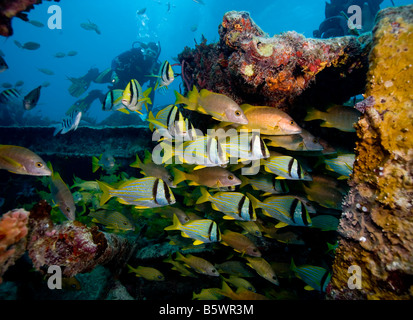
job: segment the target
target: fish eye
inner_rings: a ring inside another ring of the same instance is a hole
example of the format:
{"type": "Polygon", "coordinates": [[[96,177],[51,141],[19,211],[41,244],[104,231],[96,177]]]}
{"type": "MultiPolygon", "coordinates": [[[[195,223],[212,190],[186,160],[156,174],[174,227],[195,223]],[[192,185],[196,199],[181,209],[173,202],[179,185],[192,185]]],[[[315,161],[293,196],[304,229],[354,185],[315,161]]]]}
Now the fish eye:
{"type": "Polygon", "coordinates": [[[237,110],[236,112],[235,110],[235,115],[238,116],[242,115],[241,114],[241,112],[237,110]]]}
{"type": "Polygon", "coordinates": [[[211,272],[215,273],[217,271],[214,269],[212,269],[211,272]]]}
{"type": "Polygon", "coordinates": [[[274,275],[272,278],[272,279],[277,280],[277,277],[274,275]]]}
{"type": "Polygon", "coordinates": [[[251,251],[256,252],[257,252],[257,248],[256,250],[255,248],[251,251]]]}
{"type": "Polygon", "coordinates": [[[43,166],[44,165],[40,162],[38,162],[35,164],[38,168],[42,168],[43,166]]]}
{"type": "Polygon", "coordinates": [[[228,178],[229,180],[233,180],[234,178],[234,176],[233,175],[229,175],[228,178]]]}
{"type": "Polygon", "coordinates": [[[168,180],[172,182],[174,179],[172,177],[168,177],[168,180]]]}
{"type": "Polygon", "coordinates": [[[317,139],[315,137],[313,140],[313,143],[318,143],[317,139]]]}
{"type": "Polygon", "coordinates": [[[290,125],[294,125],[294,121],[292,119],[290,122],[290,125]]]}
{"type": "Polygon", "coordinates": [[[71,211],[69,207],[67,207],[65,208],[66,212],[70,213],[69,212],[71,211]]]}
{"type": "Polygon", "coordinates": [[[163,279],[163,276],[162,275],[158,275],[158,279],[163,279]]]}

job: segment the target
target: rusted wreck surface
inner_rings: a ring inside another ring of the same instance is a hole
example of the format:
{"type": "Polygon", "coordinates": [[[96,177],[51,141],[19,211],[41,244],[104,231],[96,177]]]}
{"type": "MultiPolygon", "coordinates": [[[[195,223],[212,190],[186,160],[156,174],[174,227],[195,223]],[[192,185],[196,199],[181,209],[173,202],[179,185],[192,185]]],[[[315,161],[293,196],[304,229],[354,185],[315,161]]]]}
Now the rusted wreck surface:
{"type": "Polygon", "coordinates": [[[358,138],[353,176],[350,182],[351,189],[343,207],[344,211],[339,227],[341,238],[336,254],[328,299],[413,299],[413,293],[413,94],[411,90],[411,82],[413,78],[413,57],[411,53],[413,49],[413,5],[382,10],[377,17],[377,24],[373,31],[373,47],[370,53],[370,66],[366,91],[369,103],[364,109],[364,113],[357,125],[358,138]],[[347,273],[351,266],[354,270],[354,274],[347,273]]]}
{"type": "Polygon", "coordinates": [[[330,102],[340,103],[363,91],[365,84],[365,78],[368,67],[367,58],[370,47],[371,39],[369,35],[358,37],[351,36],[328,39],[311,39],[292,31],[270,37],[257,26],[247,12],[232,11],[225,14],[219,28],[220,39],[218,43],[208,45],[205,39],[193,49],[187,48],[178,56],[183,68],[183,77],[189,91],[194,84],[198,89],[202,88],[221,93],[231,97],[238,103],[249,103],[255,105],[266,105],[276,107],[288,111],[296,98],[310,88],[313,96],[317,95],[330,102]]]}

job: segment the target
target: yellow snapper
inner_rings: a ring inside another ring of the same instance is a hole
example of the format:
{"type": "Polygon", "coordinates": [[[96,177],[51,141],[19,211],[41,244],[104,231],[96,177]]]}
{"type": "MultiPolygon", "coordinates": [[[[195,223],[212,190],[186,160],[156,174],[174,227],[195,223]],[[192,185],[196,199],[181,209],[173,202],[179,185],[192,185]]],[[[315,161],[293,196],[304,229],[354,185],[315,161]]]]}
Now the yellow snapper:
{"type": "Polygon", "coordinates": [[[223,281],[223,285],[221,290],[220,293],[225,296],[231,299],[232,300],[268,300],[270,299],[265,296],[254,292],[241,287],[236,290],[236,292],[233,291],[228,285],[225,281],[223,281]]]}
{"type": "Polygon", "coordinates": [[[79,188],[80,191],[84,190],[91,191],[99,191],[100,189],[98,183],[95,181],[86,181],[81,179],[77,177],[74,177],[74,183],[71,187],[71,189],[76,187],[79,188]]]}
{"type": "Polygon", "coordinates": [[[242,255],[246,254],[247,255],[257,257],[261,257],[261,253],[253,242],[249,238],[245,236],[240,233],[229,230],[225,230],[221,236],[222,240],[222,244],[232,247],[236,251],[242,253],[242,255]]]}
{"type": "Polygon", "coordinates": [[[324,207],[333,209],[342,210],[342,202],[344,194],[344,190],[342,190],[335,184],[335,179],[323,178],[321,179],[317,177],[317,180],[302,185],[308,199],[315,202],[324,207]]]}
{"type": "Polygon", "coordinates": [[[10,145],[0,145],[0,169],[4,169],[10,172],[18,174],[37,176],[49,176],[53,173],[47,166],[42,158],[32,151],[26,148],[18,146],[10,145]]]}
{"type": "Polygon", "coordinates": [[[181,261],[193,269],[198,273],[211,276],[216,276],[217,278],[220,274],[219,273],[214,266],[208,261],[202,258],[189,254],[185,256],[184,257],[181,253],[177,252],[176,260],[181,261]]]}
{"type": "Polygon", "coordinates": [[[250,291],[255,292],[257,292],[256,291],[253,285],[248,281],[240,277],[235,277],[237,276],[230,275],[229,278],[222,277],[224,281],[229,283],[231,284],[237,288],[243,288],[250,291]]]}
{"type": "Polygon", "coordinates": [[[236,221],[236,224],[242,228],[247,233],[258,237],[262,237],[262,234],[258,226],[255,221],[236,221]]]}
{"type": "Polygon", "coordinates": [[[101,207],[105,203],[112,197],[117,197],[119,202],[123,204],[133,205],[137,208],[143,209],[164,206],[172,204],[176,202],[175,197],[166,183],[161,179],[154,177],[145,177],[147,178],[135,179],[124,182],[116,189],[102,182],[98,181],[99,186],[103,192],[100,202],[101,207]]]}
{"type": "Polygon", "coordinates": [[[302,130],[290,116],[286,113],[276,108],[265,106],[253,106],[248,104],[244,104],[240,106],[244,112],[245,115],[248,120],[248,123],[238,127],[240,129],[259,130],[260,134],[269,135],[283,135],[298,134],[302,132],[302,130]]]}
{"type": "Polygon", "coordinates": [[[162,158],[162,163],[169,163],[174,156],[176,162],[188,164],[196,164],[202,167],[213,167],[227,164],[229,160],[221,144],[216,137],[206,135],[206,136],[199,137],[195,140],[191,141],[186,141],[182,143],[178,143],[173,144],[169,141],[162,141],[159,145],[160,148],[164,150],[164,154],[162,158]]]}
{"type": "Polygon", "coordinates": [[[271,266],[264,258],[260,257],[245,257],[248,261],[247,265],[248,265],[252,268],[262,277],[267,280],[276,285],[280,285],[277,277],[274,271],[271,266]]]}
{"type": "Polygon", "coordinates": [[[147,280],[152,281],[164,281],[165,279],[164,275],[158,270],[154,268],[150,267],[139,266],[136,268],[131,267],[133,266],[127,265],[130,273],[132,272],[136,274],[137,277],[142,277],[147,280]]]}
{"type": "Polygon", "coordinates": [[[92,211],[88,214],[93,218],[91,222],[96,222],[104,225],[107,229],[111,229],[115,231],[127,231],[135,229],[131,222],[121,213],[117,211],[111,210],[99,210],[95,211],[92,211]]]}
{"type": "Polygon", "coordinates": [[[172,264],[172,268],[171,269],[179,272],[181,276],[197,277],[196,276],[192,271],[191,271],[182,263],[178,261],[175,261],[173,260],[171,254],[167,259],[163,260],[163,262],[172,264]]]}
{"type": "Polygon", "coordinates": [[[194,291],[192,299],[195,300],[220,300],[224,298],[224,297],[221,293],[220,294],[221,290],[220,288],[204,288],[206,289],[202,289],[199,294],[196,294],[194,291]]]}
{"type": "Polygon", "coordinates": [[[151,87],[143,92],[141,87],[139,83],[136,79],[132,79],[128,84],[125,89],[123,93],[122,100],[122,104],[127,107],[131,111],[135,111],[141,114],[142,107],[144,103],[148,111],[148,104],[152,104],[151,100],[149,97],[150,92],[153,91],[151,87]]]}
{"type": "Polygon", "coordinates": [[[289,195],[285,196],[272,196],[265,198],[263,202],[260,201],[251,195],[247,193],[252,203],[254,208],[261,208],[264,214],[268,216],[276,219],[281,221],[276,227],[280,227],[288,225],[303,226],[311,226],[311,220],[307,209],[303,202],[297,197],[289,195]]]}
{"type": "Polygon", "coordinates": [[[307,114],[304,121],[321,120],[325,121],[320,125],[323,127],[328,127],[335,128],[342,131],[347,132],[355,132],[354,124],[357,122],[361,114],[361,112],[356,109],[352,107],[341,105],[334,105],[325,112],[315,109],[310,109],[307,114]]]}
{"type": "Polygon", "coordinates": [[[174,180],[174,184],[176,185],[185,180],[190,180],[189,185],[202,185],[210,188],[214,188],[234,186],[241,184],[241,180],[237,178],[234,174],[227,170],[223,168],[219,167],[208,167],[197,170],[194,170],[190,173],[186,173],[179,170],[173,167],[174,180]]]}
{"type": "Polygon", "coordinates": [[[186,98],[176,91],[175,90],[176,100],[175,104],[185,104],[187,109],[199,112],[199,113],[211,115],[215,120],[241,124],[247,124],[248,121],[243,111],[237,103],[230,98],[222,94],[216,93],[203,89],[199,93],[194,85],[192,92],[191,90],[186,98]]]}
{"type": "Polygon", "coordinates": [[[75,220],[76,207],[74,201],[73,196],[66,184],[62,179],[58,172],[53,172],[51,178],[51,191],[54,201],[58,206],[61,212],[70,220],[75,220]]]}
{"type": "Polygon", "coordinates": [[[261,164],[263,164],[266,172],[269,172],[277,175],[277,179],[300,180],[311,181],[311,177],[309,173],[304,170],[302,166],[297,159],[291,156],[283,155],[272,151],[270,152],[271,156],[267,159],[261,160],[261,164]]]}
{"type": "Polygon", "coordinates": [[[205,188],[201,188],[201,197],[197,200],[196,205],[207,201],[211,201],[211,205],[214,210],[219,211],[225,214],[224,219],[232,219],[246,221],[252,221],[256,220],[256,214],[251,202],[246,195],[238,192],[218,192],[213,195],[209,194],[205,188]]]}
{"type": "Polygon", "coordinates": [[[152,132],[155,126],[157,130],[159,130],[161,134],[165,134],[165,130],[173,138],[180,137],[186,141],[191,140],[195,140],[197,136],[196,130],[193,125],[188,118],[184,117],[182,113],[177,106],[173,105],[169,105],[158,112],[155,118],[151,110],[149,113],[147,121],[150,122],[149,128],[152,132]]]}
{"type": "Polygon", "coordinates": [[[138,155],[136,155],[136,161],[129,166],[141,169],[141,173],[147,176],[155,177],[161,179],[166,182],[169,187],[174,188],[177,186],[174,183],[174,178],[164,166],[156,164],[151,161],[152,157],[151,153],[147,150],[145,150],[145,157],[143,163],[140,159],[138,155]]]}
{"type": "Polygon", "coordinates": [[[172,225],[164,228],[165,231],[172,230],[177,230],[181,231],[181,235],[195,240],[192,245],[199,245],[205,243],[217,242],[221,241],[221,233],[215,221],[208,219],[195,220],[182,224],[180,222],[176,215],[174,215],[172,225]]]}

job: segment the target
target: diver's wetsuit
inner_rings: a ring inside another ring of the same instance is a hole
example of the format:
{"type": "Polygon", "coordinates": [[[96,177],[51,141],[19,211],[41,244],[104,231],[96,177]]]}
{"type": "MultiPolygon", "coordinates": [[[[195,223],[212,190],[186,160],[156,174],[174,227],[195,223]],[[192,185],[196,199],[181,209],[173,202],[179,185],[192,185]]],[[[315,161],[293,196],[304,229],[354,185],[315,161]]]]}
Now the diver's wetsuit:
{"type": "MultiPolygon", "coordinates": [[[[161,64],[157,61],[160,54],[160,45],[152,42],[148,44],[137,42],[135,42],[130,50],[124,52],[113,59],[111,67],[118,77],[118,81],[114,83],[111,89],[125,89],[128,83],[132,79],[136,79],[143,88],[144,83],[149,82],[149,86],[154,87],[157,80],[157,77],[148,77],[148,75],[157,74],[161,64]],[[141,45],[138,47],[133,46],[137,43],[141,45]]],[[[153,104],[154,98],[154,89],[149,96],[153,104]]]]}

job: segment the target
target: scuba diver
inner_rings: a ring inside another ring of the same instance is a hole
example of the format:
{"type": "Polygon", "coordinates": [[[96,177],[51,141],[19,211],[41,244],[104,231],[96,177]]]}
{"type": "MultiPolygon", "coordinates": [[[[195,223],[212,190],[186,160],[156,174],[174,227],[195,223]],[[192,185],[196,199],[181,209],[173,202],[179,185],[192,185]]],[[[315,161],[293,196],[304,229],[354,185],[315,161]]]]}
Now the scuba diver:
{"type": "MultiPolygon", "coordinates": [[[[155,86],[157,79],[148,75],[156,74],[160,68],[161,64],[158,60],[161,50],[160,43],[150,42],[147,44],[136,40],[132,45],[131,49],[122,53],[113,59],[111,64],[112,76],[112,87],[108,88],[111,90],[116,89],[124,89],[131,79],[136,79],[142,87],[149,80],[149,86],[151,87],[155,86]]],[[[154,90],[152,90],[150,97],[153,104],[154,98],[154,90]]]]}
{"type": "Polygon", "coordinates": [[[384,0],[330,0],[331,3],[326,2],[325,11],[325,15],[326,19],[320,24],[319,29],[313,31],[313,36],[317,38],[325,38],[343,36],[352,35],[354,31],[367,32],[373,29],[376,14],[380,9],[380,5],[384,0]],[[347,19],[348,8],[353,5],[356,5],[360,7],[362,11],[362,30],[349,30],[347,19]]]}

